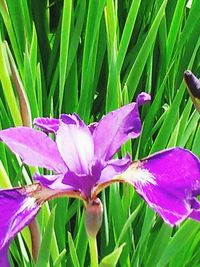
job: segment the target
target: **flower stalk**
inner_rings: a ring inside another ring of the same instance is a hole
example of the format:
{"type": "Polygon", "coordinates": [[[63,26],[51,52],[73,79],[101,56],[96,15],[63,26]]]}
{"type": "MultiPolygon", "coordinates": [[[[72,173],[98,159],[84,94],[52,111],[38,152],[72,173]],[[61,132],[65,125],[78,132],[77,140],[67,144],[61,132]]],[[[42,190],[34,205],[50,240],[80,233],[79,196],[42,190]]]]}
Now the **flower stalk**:
{"type": "Polygon", "coordinates": [[[101,202],[99,198],[97,198],[93,200],[90,200],[87,204],[85,212],[85,222],[86,230],[88,237],[90,253],[91,263],[91,267],[98,267],[98,251],[96,237],[98,232],[100,228],[102,223],[103,207],[101,202]]]}
{"type": "Polygon", "coordinates": [[[90,253],[91,263],[91,267],[98,267],[98,253],[97,244],[96,237],[90,237],[88,236],[89,245],[90,253]]]}

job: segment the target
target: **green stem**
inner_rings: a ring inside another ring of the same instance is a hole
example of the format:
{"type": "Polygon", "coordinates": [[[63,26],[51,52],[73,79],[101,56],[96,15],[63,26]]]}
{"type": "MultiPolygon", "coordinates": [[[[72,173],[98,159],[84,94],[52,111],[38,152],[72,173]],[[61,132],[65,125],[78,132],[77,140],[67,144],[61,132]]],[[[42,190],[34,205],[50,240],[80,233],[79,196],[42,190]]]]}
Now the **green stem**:
{"type": "Polygon", "coordinates": [[[91,262],[91,267],[98,267],[98,252],[97,247],[96,236],[94,237],[88,237],[89,243],[90,254],[91,262]]]}

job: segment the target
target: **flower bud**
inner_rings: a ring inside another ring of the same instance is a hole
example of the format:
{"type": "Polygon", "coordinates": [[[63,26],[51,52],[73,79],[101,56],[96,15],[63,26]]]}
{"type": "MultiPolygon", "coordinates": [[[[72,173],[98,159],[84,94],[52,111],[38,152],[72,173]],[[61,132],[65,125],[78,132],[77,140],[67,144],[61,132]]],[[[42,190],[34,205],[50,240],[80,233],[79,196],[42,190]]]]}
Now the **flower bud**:
{"type": "Polygon", "coordinates": [[[186,83],[188,91],[191,97],[195,107],[199,113],[200,111],[200,81],[190,70],[186,70],[184,73],[184,79],[186,83]]]}
{"type": "Polygon", "coordinates": [[[96,237],[97,234],[100,228],[102,223],[103,207],[103,206],[99,198],[97,198],[93,200],[90,200],[87,204],[85,212],[85,224],[87,233],[89,237],[96,237]]]}

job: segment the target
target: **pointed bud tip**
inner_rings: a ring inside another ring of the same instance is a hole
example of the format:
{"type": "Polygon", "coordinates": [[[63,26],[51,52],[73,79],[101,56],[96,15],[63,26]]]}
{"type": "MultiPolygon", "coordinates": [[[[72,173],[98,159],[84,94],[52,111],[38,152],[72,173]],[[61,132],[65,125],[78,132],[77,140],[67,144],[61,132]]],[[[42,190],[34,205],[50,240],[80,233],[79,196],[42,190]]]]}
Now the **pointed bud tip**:
{"type": "Polygon", "coordinates": [[[141,106],[151,101],[151,97],[148,93],[144,92],[140,93],[137,97],[137,100],[136,101],[139,107],[140,106],[141,106]]]}
{"type": "Polygon", "coordinates": [[[184,73],[184,79],[188,88],[189,91],[193,97],[200,99],[200,81],[190,70],[186,70],[184,73]]]}
{"type": "Polygon", "coordinates": [[[187,77],[192,75],[192,72],[190,70],[186,70],[185,72],[184,70],[184,77],[187,77]]]}

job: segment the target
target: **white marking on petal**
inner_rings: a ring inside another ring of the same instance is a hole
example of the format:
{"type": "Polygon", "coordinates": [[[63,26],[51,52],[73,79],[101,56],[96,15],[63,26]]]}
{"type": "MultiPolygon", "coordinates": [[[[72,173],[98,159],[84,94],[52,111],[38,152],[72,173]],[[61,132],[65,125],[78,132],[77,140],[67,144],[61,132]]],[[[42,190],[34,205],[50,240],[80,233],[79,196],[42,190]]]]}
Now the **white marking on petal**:
{"type": "Polygon", "coordinates": [[[29,197],[25,198],[25,199],[19,210],[18,209],[17,214],[19,214],[24,211],[27,210],[31,210],[37,205],[36,203],[36,199],[33,197],[29,197]]]}
{"type": "Polygon", "coordinates": [[[156,185],[156,181],[154,175],[151,173],[146,169],[143,169],[139,168],[134,171],[134,180],[135,182],[139,182],[145,185],[146,184],[150,183],[154,185],[156,185]]]}
{"type": "Polygon", "coordinates": [[[93,158],[94,152],[94,145],[92,141],[92,139],[88,132],[86,132],[81,129],[80,130],[78,133],[77,131],[76,142],[77,151],[79,152],[79,156],[81,160],[81,163],[85,166],[87,166],[86,170],[87,170],[89,166],[88,167],[89,161],[90,163],[93,158]]]}
{"type": "Polygon", "coordinates": [[[27,224],[23,222],[25,219],[25,222],[27,218],[29,219],[34,218],[34,216],[30,216],[30,214],[28,214],[20,221],[17,219],[18,215],[22,214],[28,211],[34,210],[35,207],[38,206],[34,197],[26,197],[23,202],[19,209],[13,215],[10,219],[8,229],[2,244],[0,247],[0,249],[10,240],[15,236],[15,234],[19,233],[23,227],[24,228],[26,225],[27,224]],[[19,227],[20,230],[16,231],[16,227],[17,228],[19,227]],[[20,224],[20,228],[19,226],[20,224]]]}
{"type": "Polygon", "coordinates": [[[123,174],[124,179],[132,182],[133,183],[141,183],[143,185],[150,184],[148,183],[155,185],[157,184],[154,175],[146,169],[144,169],[138,166],[135,166],[134,163],[131,167],[126,170],[123,174]]]}

